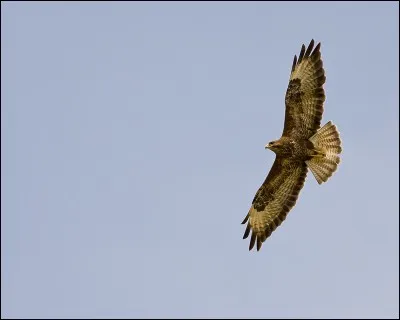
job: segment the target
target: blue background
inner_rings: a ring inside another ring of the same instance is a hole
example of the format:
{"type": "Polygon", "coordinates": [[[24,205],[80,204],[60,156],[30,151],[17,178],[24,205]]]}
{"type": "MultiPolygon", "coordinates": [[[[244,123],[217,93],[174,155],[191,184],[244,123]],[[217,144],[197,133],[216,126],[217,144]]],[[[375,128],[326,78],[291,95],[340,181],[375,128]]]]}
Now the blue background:
{"type": "Polygon", "coordinates": [[[372,317],[399,318],[399,4],[394,2],[301,2],[120,2],[26,3],[1,2],[1,292],[1,316],[10,318],[93,317],[372,317]],[[343,144],[342,162],[334,176],[320,187],[310,172],[298,201],[284,223],[265,242],[260,252],[248,252],[248,240],[242,240],[245,227],[241,223],[257,190],[272,166],[275,155],[263,146],[281,136],[284,118],[284,98],[293,58],[313,38],[320,43],[327,80],[324,87],[327,96],[322,124],[331,120],[339,127],[343,144]]]}

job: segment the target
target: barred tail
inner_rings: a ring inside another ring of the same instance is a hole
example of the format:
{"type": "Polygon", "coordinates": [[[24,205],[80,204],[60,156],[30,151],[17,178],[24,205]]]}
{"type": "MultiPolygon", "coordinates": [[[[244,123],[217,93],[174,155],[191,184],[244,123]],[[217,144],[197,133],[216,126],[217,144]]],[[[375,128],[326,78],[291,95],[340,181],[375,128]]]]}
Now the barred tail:
{"type": "Polygon", "coordinates": [[[321,128],[309,139],[313,144],[318,154],[310,160],[306,161],[307,166],[309,167],[317,181],[320,184],[327,181],[330,176],[335,172],[340,161],[339,155],[342,151],[340,138],[339,133],[335,125],[330,121],[321,128]]]}

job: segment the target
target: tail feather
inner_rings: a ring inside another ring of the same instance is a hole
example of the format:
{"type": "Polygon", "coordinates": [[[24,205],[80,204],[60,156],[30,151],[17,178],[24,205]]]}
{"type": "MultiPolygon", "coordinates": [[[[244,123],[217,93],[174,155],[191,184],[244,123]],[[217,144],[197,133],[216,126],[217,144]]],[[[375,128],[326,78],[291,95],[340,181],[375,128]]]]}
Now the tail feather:
{"type": "Polygon", "coordinates": [[[342,150],[340,137],[336,126],[330,121],[317,131],[309,140],[313,143],[314,147],[319,154],[306,162],[307,166],[308,166],[319,184],[327,181],[332,175],[335,172],[340,161],[339,155],[342,150]]]}

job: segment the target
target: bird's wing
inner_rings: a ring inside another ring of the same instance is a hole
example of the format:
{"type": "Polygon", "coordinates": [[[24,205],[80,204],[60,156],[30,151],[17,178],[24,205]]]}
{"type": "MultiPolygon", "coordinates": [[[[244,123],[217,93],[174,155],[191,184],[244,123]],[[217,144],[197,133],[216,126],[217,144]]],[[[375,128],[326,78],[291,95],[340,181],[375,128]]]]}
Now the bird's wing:
{"type": "Polygon", "coordinates": [[[262,185],[257,192],[255,196],[250,209],[242,224],[248,223],[243,238],[244,240],[249,236],[250,230],[252,233],[249,248],[250,251],[257,241],[257,251],[260,250],[262,244],[281,223],[286,217],[288,213],[295,204],[298,197],[299,193],[303,186],[307,172],[307,165],[303,162],[296,162],[284,159],[277,156],[273,165],[267,177],[262,185]]]}
{"type": "Polygon", "coordinates": [[[325,100],[325,95],[323,85],[326,79],[320,52],[320,42],[313,51],[314,43],[313,39],[306,50],[303,43],[298,60],[295,54],[293,63],[288,87],[286,92],[285,99],[286,110],[285,111],[285,118],[283,136],[302,138],[308,139],[319,129],[323,111],[323,104],[325,100]]]}

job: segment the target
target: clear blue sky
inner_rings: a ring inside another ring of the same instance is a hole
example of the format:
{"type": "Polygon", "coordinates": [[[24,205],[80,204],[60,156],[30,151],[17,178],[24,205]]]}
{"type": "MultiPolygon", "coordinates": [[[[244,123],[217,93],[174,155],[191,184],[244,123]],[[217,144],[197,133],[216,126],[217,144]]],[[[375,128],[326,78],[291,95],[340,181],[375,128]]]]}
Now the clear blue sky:
{"type": "Polygon", "coordinates": [[[20,3],[1,2],[1,316],[6,318],[117,317],[399,317],[399,6],[396,2],[330,3],[219,2],[151,3],[128,2],[20,3]],[[310,172],[295,208],[259,251],[248,252],[248,240],[242,240],[245,227],[241,224],[255,194],[270,169],[275,156],[263,146],[281,135],[284,118],[284,96],[294,55],[313,38],[322,44],[321,50],[327,77],[325,88],[327,98],[322,123],[332,120],[340,130],[344,149],[339,169],[327,183],[320,186],[310,172]]]}

